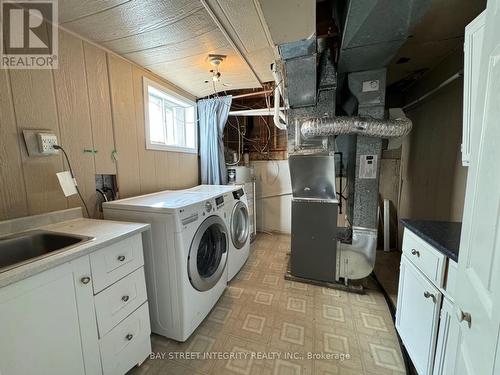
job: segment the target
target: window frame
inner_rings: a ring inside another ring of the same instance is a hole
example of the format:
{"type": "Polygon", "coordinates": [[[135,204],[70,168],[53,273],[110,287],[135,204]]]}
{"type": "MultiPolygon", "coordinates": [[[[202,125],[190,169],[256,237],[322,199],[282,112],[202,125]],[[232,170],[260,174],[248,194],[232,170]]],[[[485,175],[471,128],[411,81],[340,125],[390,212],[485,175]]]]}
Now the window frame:
{"type": "Polygon", "coordinates": [[[183,96],[176,92],[146,77],[143,77],[144,114],[145,124],[145,146],[147,150],[164,151],[197,154],[198,152],[198,135],[197,112],[196,102],[183,96]],[[180,105],[186,107],[193,106],[194,108],[194,142],[194,148],[172,145],[168,145],[153,143],[151,142],[150,133],[149,110],[149,88],[150,86],[163,93],[168,97],[172,99],[180,105]]]}

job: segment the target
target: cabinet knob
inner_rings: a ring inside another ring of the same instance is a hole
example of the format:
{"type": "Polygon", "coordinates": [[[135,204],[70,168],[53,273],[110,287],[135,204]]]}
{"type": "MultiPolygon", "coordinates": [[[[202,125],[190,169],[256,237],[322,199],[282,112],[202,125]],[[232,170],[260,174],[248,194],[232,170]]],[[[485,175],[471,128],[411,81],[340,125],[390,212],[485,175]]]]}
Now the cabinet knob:
{"type": "Polygon", "coordinates": [[[464,321],[468,323],[468,327],[471,328],[471,324],[472,320],[471,314],[467,312],[460,311],[459,321],[461,322],[465,322],[464,321]]]}
{"type": "Polygon", "coordinates": [[[411,254],[418,257],[420,256],[420,252],[414,249],[412,249],[411,252],[411,254]]]}
{"type": "Polygon", "coordinates": [[[121,299],[123,302],[127,302],[129,300],[129,296],[128,295],[124,295],[121,299]]]}
{"type": "Polygon", "coordinates": [[[133,338],[133,334],[130,334],[130,333],[125,336],[125,337],[127,341],[131,341],[133,338]]]}
{"type": "Polygon", "coordinates": [[[127,258],[123,255],[121,255],[116,258],[121,262],[122,262],[127,258]]]}
{"type": "Polygon", "coordinates": [[[87,276],[85,276],[81,278],[81,282],[84,284],[88,284],[91,280],[91,278],[87,276]]]}
{"type": "Polygon", "coordinates": [[[436,302],[436,298],[435,295],[427,291],[424,292],[424,297],[427,298],[431,298],[434,303],[436,302]]]}

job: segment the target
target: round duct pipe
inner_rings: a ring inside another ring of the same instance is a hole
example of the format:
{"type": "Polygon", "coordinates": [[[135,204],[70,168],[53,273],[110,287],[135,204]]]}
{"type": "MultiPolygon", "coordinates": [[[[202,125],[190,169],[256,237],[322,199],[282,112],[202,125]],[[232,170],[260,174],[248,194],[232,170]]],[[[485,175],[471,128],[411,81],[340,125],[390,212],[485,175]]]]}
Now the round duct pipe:
{"type": "Polygon", "coordinates": [[[301,135],[305,138],[324,137],[345,134],[355,134],[373,137],[385,138],[400,137],[407,135],[412,130],[412,123],[410,119],[406,118],[400,118],[384,120],[355,116],[351,117],[345,116],[333,117],[306,119],[300,126],[301,135]]]}

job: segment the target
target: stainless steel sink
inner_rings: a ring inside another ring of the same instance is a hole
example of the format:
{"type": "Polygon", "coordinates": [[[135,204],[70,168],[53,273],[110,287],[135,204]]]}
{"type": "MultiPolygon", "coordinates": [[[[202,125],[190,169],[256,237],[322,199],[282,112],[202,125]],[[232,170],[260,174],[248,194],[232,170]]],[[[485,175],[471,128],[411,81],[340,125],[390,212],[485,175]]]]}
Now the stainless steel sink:
{"type": "Polygon", "coordinates": [[[32,230],[4,237],[0,237],[0,272],[37,260],[50,255],[55,252],[69,249],[85,242],[93,240],[92,237],[83,236],[40,230],[32,230]]]}

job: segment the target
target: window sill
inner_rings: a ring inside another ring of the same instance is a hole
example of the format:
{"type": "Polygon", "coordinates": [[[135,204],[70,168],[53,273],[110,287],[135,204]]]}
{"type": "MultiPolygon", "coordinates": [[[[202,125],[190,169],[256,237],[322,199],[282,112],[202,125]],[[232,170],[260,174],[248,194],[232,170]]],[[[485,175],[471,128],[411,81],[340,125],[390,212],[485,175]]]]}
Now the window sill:
{"type": "Polygon", "coordinates": [[[175,152],[182,153],[197,154],[198,150],[197,149],[181,147],[177,146],[161,145],[151,144],[147,144],[146,146],[146,150],[157,151],[175,152]]]}

